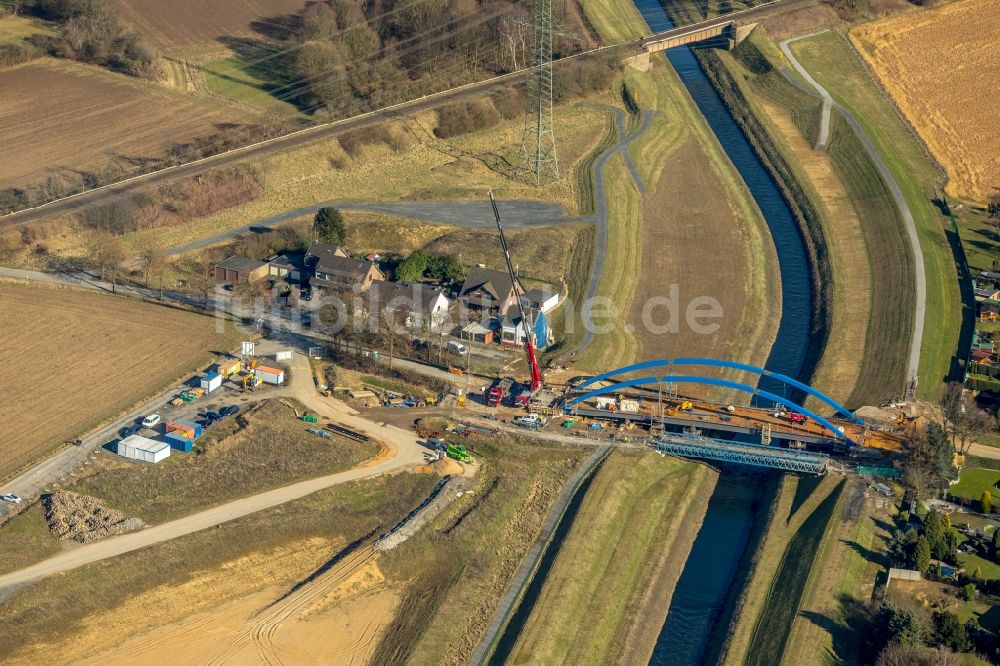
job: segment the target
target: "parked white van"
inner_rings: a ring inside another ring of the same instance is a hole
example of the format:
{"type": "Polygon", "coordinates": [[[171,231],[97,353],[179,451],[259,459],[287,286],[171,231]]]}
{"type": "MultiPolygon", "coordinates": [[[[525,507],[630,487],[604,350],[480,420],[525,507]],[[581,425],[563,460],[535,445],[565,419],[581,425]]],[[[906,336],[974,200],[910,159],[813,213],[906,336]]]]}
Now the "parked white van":
{"type": "Polygon", "coordinates": [[[449,352],[460,356],[464,356],[468,354],[468,351],[464,344],[458,341],[449,341],[447,348],[449,352]]]}

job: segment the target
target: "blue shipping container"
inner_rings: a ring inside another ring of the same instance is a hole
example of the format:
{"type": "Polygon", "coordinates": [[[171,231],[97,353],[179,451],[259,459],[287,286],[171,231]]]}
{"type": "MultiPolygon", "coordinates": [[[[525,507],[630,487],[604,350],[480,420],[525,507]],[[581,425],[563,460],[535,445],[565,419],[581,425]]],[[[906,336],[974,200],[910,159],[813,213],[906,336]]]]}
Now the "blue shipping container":
{"type": "Polygon", "coordinates": [[[194,429],[195,439],[197,439],[201,437],[203,433],[202,426],[194,422],[180,419],[175,419],[174,422],[190,427],[194,429]]]}
{"type": "Polygon", "coordinates": [[[191,451],[193,444],[192,440],[176,432],[171,432],[166,434],[165,439],[172,449],[175,449],[186,453],[191,451]]]}

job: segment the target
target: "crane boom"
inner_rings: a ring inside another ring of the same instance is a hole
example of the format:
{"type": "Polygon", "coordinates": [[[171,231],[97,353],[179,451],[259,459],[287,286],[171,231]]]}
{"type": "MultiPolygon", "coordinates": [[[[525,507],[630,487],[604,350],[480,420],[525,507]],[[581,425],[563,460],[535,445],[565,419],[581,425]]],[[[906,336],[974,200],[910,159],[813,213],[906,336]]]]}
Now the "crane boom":
{"type": "Polygon", "coordinates": [[[498,230],[505,261],[515,293],[518,309],[522,323],[525,327],[526,339],[526,353],[531,376],[530,389],[532,393],[537,392],[542,387],[542,376],[537,361],[535,350],[533,326],[526,316],[519,291],[519,284],[513,266],[508,247],[502,227],[499,210],[491,189],[488,193],[498,230]]]}

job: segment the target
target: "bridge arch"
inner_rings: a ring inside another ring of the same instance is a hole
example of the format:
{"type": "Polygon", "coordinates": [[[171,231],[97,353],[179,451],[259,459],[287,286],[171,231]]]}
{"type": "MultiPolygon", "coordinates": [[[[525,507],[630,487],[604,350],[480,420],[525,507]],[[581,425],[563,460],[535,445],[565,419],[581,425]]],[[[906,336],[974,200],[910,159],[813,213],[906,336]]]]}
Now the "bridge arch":
{"type": "MultiPolygon", "coordinates": [[[[620,375],[653,368],[675,366],[708,366],[739,370],[774,379],[786,385],[800,390],[824,403],[841,415],[857,423],[862,423],[852,412],[829,396],[806,384],[786,375],[774,372],[755,366],[738,362],[707,358],[679,358],[675,359],[656,359],[627,366],[597,375],[581,383],[577,388],[584,388],[594,383],[620,375]]],[[[771,399],[765,392],[757,391],[756,395],[771,399]]],[[[664,382],[674,381],[670,375],[663,379],[664,382]]],[[[796,405],[796,410],[803,411],[801,405],[796,405]]],[[[787,404],[783,400],[780,404],[787,404]]]]}
{"type": "Polygon", "coordinates": [[[690,383],[705,384],[738,390],[753,395],[758,395],[806,415],[827,429],[837,438],[853,443],[839,428],[826,418],[784,397],[741,383],[721,379],[695,376],[673,375],[644,377],[628,380],[595,389],[574,397],[566,402],[568,407],[572,407],[587,399],[632,387],[663,382],[690,383]]]}

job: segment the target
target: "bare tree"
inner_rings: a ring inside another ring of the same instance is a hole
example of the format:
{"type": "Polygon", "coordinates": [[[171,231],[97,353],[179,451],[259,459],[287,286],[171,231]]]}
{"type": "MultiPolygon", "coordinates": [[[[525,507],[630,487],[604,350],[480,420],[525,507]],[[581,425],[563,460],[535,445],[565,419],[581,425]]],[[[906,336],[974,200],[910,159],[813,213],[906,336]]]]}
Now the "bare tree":
{"type": "Polygon", "coordinates": [[[101,279],[105,279],[105,273],[110,271],[112,292],[116,293],[117,276],[120,266],[125,259],[125,251],[120,238],[111,233],[102,231],[97,231],[91,234],[88,246],[88,256],[92,264],[100,271],[101,279]]]}
{"type": "Polygon", "coordinates": [[[142,242],[139,255],[143,266],[144,278],[143,283],[148,289],[150,286],[150,278],[151,274],[159,272],[162,276],[162,269],[166,256],[165,251],[159,241],[151,237],[147,237],[142,242]]]}

